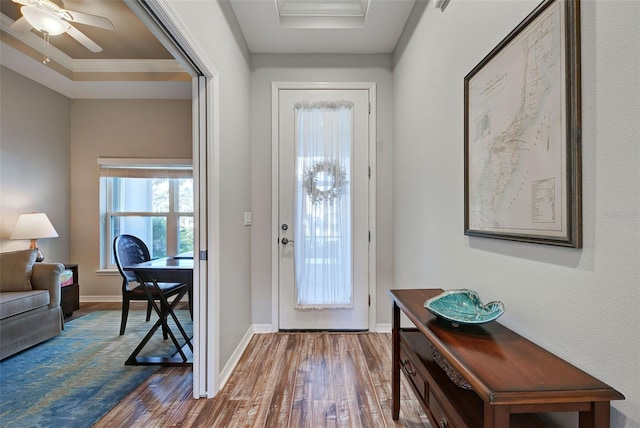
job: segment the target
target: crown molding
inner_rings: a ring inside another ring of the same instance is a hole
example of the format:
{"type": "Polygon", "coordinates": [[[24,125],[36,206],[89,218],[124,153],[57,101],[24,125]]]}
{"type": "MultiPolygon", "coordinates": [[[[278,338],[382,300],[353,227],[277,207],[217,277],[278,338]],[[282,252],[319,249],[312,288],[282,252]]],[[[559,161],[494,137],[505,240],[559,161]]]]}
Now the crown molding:
{"type": "Polygon", "coordinates": [[[44,66],[38,61],[21,52],[8,44],[0,42],[0,64],[15,72],[71,99],[192,99],[192,81],[156,81],[152,82],[146,81],[74,81],[62,75],[51,68],[44,66]]]}
{"type": "Polygon", "coordinates": [[[152,60],[130,59],[110,59],[106,60],[98,59],[94,60],[88,59],[82,59],[78,60],[74,60],[72,72],[77,72],[126,72],[141,72],[164,73],[185,73],[184,68],[174,59],[156,59],[152,60]]]}
{"type": "MultiPolygon", "coordinates": [[[[49,45],[49,58],[72,73],[80,72],[101,73],[121,73],[134,72],[157,73],[182,73],[186,71],[184,69],[176,59],[73,59],[52,45],[49,45]]],[[[43,39],[32,32],[24,33],[16,32],[11,30],[10,26],[15,21],[3,14],[0,14],[0,29],[24,44],[37,51],[42,53],[43,43],[43,39]]]]}

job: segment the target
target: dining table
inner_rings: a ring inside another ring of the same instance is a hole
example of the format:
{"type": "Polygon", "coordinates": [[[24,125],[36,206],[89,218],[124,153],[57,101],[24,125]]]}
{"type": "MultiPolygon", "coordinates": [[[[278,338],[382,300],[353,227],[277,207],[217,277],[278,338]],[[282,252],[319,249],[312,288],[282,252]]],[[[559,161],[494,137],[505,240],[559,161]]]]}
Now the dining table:
{"type": "Polygon", "coordinates": [[[143,338],[135,349],[125,362],[125,365],[192,366],[193,345],[192,338],[186,332],[175,312],[175,309],[185,295],[189,295],[190,310],[192,306],[192,296],[194,260],[191,253],[168,257],[158,258],[144,262],[123,267],[123,269],[134,273],[141,284],[147,284],[143,287],[150,303],[158,315],[158,319],[143,338]],[[143,356],[139,355],[161,326],[166,338],[170,338],[176,348],[176,352],[170,355],[160,356],[143,356]],[[180,283],[184,284],[170,303],[163,294],[158,284],[164,282],[180,283]],[[181,343],[171,327],[170,317],[175,325],[184,343],[181,343]],[[157,291],[156,296],[152,293],[152,287],[157,291]],[[160,295],[160,306],[156,301],[160,295]]]}

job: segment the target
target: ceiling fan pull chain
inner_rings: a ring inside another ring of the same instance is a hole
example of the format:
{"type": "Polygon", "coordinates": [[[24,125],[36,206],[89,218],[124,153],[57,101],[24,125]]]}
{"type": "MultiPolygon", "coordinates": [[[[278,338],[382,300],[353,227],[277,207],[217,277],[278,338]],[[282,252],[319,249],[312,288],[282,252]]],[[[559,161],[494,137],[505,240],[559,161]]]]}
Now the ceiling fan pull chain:
{"type": "Polygon", "coordinates": [[[50,36],[48,32],[44,31],[42,31],[44,36],[43,38],[44,44],[44,55],[43,64],[46,65],[50,62],[49,54],[49,50],[50,40],[49,41],[50,36]]]}

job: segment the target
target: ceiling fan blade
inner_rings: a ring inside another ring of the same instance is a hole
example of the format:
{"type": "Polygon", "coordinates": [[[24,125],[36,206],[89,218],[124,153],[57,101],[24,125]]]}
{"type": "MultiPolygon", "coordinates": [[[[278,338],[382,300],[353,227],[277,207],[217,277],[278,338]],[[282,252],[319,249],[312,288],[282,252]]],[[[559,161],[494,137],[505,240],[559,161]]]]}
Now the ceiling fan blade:
{"type": "Polygon", "coordinates": [[[75,11],[67,10],[65,11],[72,17],[71,21],[73,22],[87,25],[101,28],[114,31],[113,25],[110,20],[106,18],[101,16],[93,15],[75,11]]]}
{"type": "Polygon", "coordinates": [[[83,33],[71,25],[67,32],[67,34],[73,38],[92,52],[97,53],[102,51],[103,49],[97,44],[83,33]]]}
{"type": "Polygon", "coordinates": [[[26,33],[30,31],[33,27],[31,25],[24,17],[21,17],[18,19],[8,27],[9,29],[18,33],[26,33]]]}

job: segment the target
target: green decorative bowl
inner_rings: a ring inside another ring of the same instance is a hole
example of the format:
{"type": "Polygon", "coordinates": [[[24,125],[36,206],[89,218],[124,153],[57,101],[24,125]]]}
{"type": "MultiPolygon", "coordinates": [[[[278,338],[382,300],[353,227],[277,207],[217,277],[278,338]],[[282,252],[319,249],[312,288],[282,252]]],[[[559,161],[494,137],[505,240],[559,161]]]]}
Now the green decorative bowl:
{"type": "Polygon", "coordinates": [[[497,300],[484,305],[475,291],[467,289],[457,289],[443,292],[439,295],[428,300],[424,303],[424,307],[437,316],[452,322],[455,327],[458,324],[480,324],[489,322],[494,320],[501,316],[504,312],[504,304],[497,300]]]}

